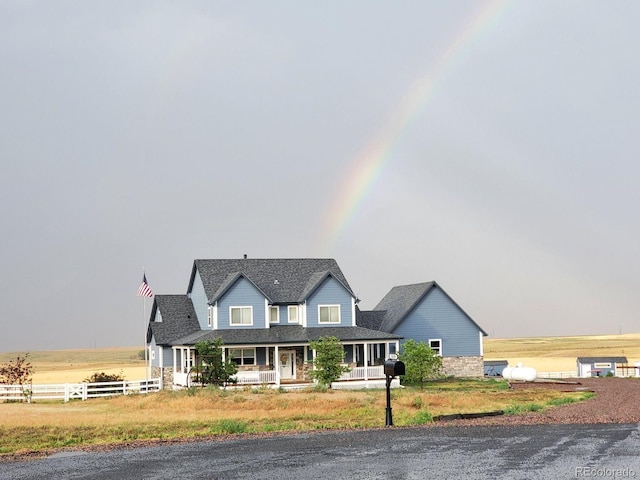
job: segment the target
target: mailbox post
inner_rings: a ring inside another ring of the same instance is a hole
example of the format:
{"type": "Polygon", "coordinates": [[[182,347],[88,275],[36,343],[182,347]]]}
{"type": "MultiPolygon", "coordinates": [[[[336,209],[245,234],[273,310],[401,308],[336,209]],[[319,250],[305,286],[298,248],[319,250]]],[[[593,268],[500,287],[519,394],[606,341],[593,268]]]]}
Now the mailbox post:
{"type": "Polygon", "coordinates": [[[386,379],[386,426],[393,426],[391,402],[390,386],[393,378],[400,375],[405,375],[405,364],[401,361],[399,361],[394,358],[391,358],[384,362],[384,368],[386,379]]]}

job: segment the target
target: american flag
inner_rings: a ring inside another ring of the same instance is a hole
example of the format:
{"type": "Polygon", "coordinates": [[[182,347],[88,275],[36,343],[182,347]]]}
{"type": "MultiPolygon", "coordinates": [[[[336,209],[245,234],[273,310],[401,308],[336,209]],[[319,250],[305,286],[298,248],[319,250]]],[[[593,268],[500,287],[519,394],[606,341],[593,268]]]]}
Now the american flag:
{"type": "Polygon", "coordinates": [[[153,297],[153,293],[147,282],[146,275],[147,274],[143,274],[143,279],[141,284],[137,292],[137,296],[149,297],[153,297]]]}

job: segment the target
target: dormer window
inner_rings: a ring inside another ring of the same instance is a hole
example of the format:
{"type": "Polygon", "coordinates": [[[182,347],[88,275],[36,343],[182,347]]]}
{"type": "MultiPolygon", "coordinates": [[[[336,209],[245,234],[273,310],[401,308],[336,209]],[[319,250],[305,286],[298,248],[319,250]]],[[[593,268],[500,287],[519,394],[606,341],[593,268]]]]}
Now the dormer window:
{"type": "Polygon", "coordinates": [[[230,307],[230,323],[232,326],[249,325],[253,325],[253,307],[249,306],[244,307],[230,307]]]}
{"type": "Polygon", "coordinates": [[[269,306],[269,315],[270,323],[279,323],[279,310],[278,306],[269,306]]]}
{"type": "Polygon", "coordinates": [[[298,318],[299,312],[298,305],[291,305],[289,306],[288,307],[288,322],[291,323],[299,323],[299,316],[298,318]]]}
{"type": "Polygon", "coordinates": [[[340,317],[340,305],[319,305],[319,324],[339,324],[341,320],[340,317]]]}

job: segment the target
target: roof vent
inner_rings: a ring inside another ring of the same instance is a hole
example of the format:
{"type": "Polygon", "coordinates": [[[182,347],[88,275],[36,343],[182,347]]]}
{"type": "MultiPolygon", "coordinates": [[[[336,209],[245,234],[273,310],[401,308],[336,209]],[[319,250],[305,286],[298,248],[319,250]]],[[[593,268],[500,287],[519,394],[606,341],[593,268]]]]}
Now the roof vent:
{"type": "Polygon", "coordinates": [[[274,285],[279,285],[279,280],[277,279],[274,280],[274,285]]]}

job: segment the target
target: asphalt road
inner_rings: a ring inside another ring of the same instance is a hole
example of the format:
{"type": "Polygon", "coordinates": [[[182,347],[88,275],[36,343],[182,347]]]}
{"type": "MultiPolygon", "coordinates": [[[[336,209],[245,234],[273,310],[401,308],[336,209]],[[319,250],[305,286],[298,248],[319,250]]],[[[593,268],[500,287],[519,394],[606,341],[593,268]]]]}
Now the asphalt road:
{"type": "Polygon", "coordinates": [[[0,479],[171,479],[310,479],[320,478],[343,479],[504,479],[640,478],[640,425],[601,424],[597,425],[544,425],[522,426],[400,428],[361,431],[346,431],[277,436],[261,438],[184,443],[100,452],[62,452],[44,459],[25,462],[0,463],[0,479]]]}

